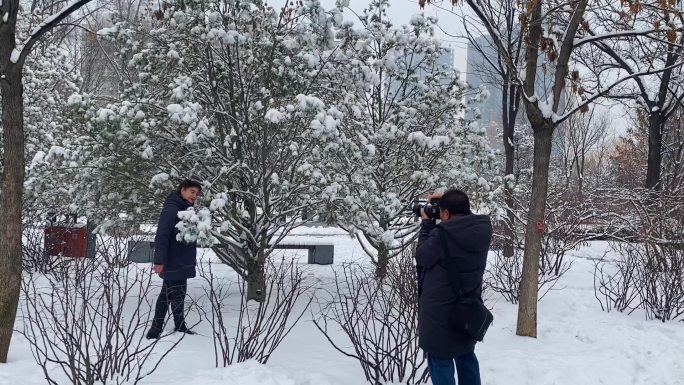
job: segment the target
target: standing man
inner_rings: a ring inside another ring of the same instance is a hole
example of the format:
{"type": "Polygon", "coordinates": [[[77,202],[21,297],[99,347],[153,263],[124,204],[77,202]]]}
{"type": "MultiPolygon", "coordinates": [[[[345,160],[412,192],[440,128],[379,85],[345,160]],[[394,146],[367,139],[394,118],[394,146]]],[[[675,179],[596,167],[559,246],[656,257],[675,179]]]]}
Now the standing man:
{"type": "Polygon", "coordinates": [[[192,335],[196,333],[189,330],[185,322],[184,307],[184,300],[187,289],[187,279],[196,277],[196,245],[184,243],[177,240],[178,231],[175,226],[179,221],[178,212],[183,211],[194,205],[201,192],[201,186],[198,182],[191,180],[184,180],[179,186],[177,191],[172,192],[167,198],[162,209],[155,237],[154,270],[163,280],[162,290],[156,302],[155,313],[152,325],[147,334],[147,339],[158,339],[163,329],[166,315],[170,306],[175,326],[174,330],[192,335]]]}
{"type": "Polygon", "coordinates": [[[419,346],[427,353],[429,371],[433,385],[455,385],[454,365],[456,369],[459,385],[481,385],[479,364],[474,351],[476,340],[468,336],[461,330],[457,330],[450,321],[458,297],[452,288],[446,262],[450,262],[458,268],[458,279],[463,296],[470,296],[481,299],[484,272],[492,235],[492,226],[489,216],[472,214],[468,197],[463,191],[452,189],[442,193],[433,193],[427,201],[439,200],[441,223],[437,224],[421,209],[421,228],[415,257],[419,278],[419,346]],[[440,231],[446,239],[447,253],[440,237],[440,231]]]}

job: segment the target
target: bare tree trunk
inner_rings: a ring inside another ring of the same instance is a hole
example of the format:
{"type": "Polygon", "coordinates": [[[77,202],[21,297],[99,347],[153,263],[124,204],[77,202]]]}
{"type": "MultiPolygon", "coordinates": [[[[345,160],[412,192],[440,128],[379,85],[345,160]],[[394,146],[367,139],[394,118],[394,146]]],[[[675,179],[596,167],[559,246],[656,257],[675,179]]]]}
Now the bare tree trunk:
{"type": "Polygon", "coordinates": [[[550,156],[552,143],[553,123],[544,121],[534,127],[534,162],[532,188],[527,221],[523,265],[523,269],[520,286],[520,298],[516,334],[522,336],[537,337],[537,329],[538,276],[542,234],[544,227],[545,208],[547,199],[550,156]]]}
{"type": "Polygon", "coordinates": [[[247,290],[247,301],[252,300],[259,302],[263,302],[265,298],[266,294],[265,263],[266,261],[265,250],[268,246],[268,242],[265,237],[265,233],[262,233],[262,238],[261,245],[257,246],[255,250],[250,254],[256,257],[248,263],[247,290]]]}
{"type": "Polygon", "coordinates": [[[375,274],[378,279],[384,279],[387,274],[390,256],[389,255],[389,251],[385,246],[382,242],[378,250],[378,256],[375,274]]]}
{"type": "Polygon", "coordinates": [[[578,174],[578,191],[580,205],[584,203],[584,178],[586,155],[583,151],[580,161],[579,159],[577,168],[578,174]]]}
{"type": "Polygon", "coordinates": [[[265,264],[260,256],[252,265],[249,270],[247,278],[247,300],[254,300],[258,302],[264,302],[266,290],[265,273],[265,264]]]}
{"type": "MultiPolygon", "coordinates": [[[[4,61],[0,66],[0,72],[5,77],[0,80],[0,93],[2,100],[2,122],[4,142],[4,152],[2,182],[2,195],[0,199],[0,211],[4,217],[0,221],[0,276],[2,280],[0,287],[0,363],[6,362],[14,325],[19,298],[21,283],[22,255],[22,200],[25,169],[24,164],[23,101],[23,90],[21,66],[15,65],[9,66],[9,49],[0,49],[0,60],[4,61]]],[[[0,47],[14,47],[12,32],[10,40],[5,31],[0,31],[0,47]]]]}
{"type": "MultiPolygon", "coordinates": [[[[253,300],[260,302],[264,301],[266,288],[265,281],[265,250],[268,246],[268,242],[265,231],[263,229],[260,233],[254,232],[255,237],[259,242],[248,241],[248,254],[251,257],[247,263],[247,300],[253,300]]],[[[244,223],[245,227],[249,228],[254,225],[255,219],[257,215],[257,206],[252,198],[245,199],[245,207],[251,218],[250,222],[244,223]]],[[[245,182],[243,186],[249,186],[245,182]]]]}
{"type": "MultiPolygon", "coordinates": [[[[514,151],[513,141],[514,137],[515,121],[517,114],[517,106],[513,103],[520,103],[515,100],[515,90],[510,83],[506,83],[503,88],[502,99],[503,114],[502,119],[503,138],[505,154],[505,176],[513,175],[514,169],[514,151]]],[[[504,195],[507,212],[507,223],[504,229],[504,238],[503,254],[504,258],[509,259],[513,257],[514,253],[515,227],[515,216],[513,210],[514,201],[513,190],[513,186],[507,182],[504,185],[504,195]]]]}
{"type": "MultiPolygon", "coordinates": [[[[520,286],[518,318],[516,335],[536,337],[537,331],[537,309],[539,260],[541,245],[541,241],[535,225],[543,219],[548,186],[548,175],[553,125],[547,128],[546,123],[538,106],[525,102],[526,112],[534,134],[534,150],[532,190],[526,227],[525,244],[523,259],[523,269],[520,286]]],[[[535,80],[538,67],[539,43],[542,36],[542,2],[535,2],[530,13],[529,29],[525,60],[527,64],[524,90],[526,94],[531,95],[535,93],[535,80]]]]}
{"type": "Polygon", "coordinates": [[[578,191],[578,201],[581,205],[583,202],[583,194],[584,172],[584,168],[586,153],[586,147],[581,143],[579,152],[576,148],[574,157],[575,159],[573,162],[575,171],[577,175],[578,191]]]}
{"type": "Polygon", "coordinates": [[[0,23],[0,97],[2,105],[3,150],[0,207],[3,217],[0,221],[0,299],[0,363],[6,363],[20,296],[22,260],[21,218],[24,169],[23,99],[22,66],[11,63],[10,58],[15,45],[15,33],[18,4],[13,2],[4,4],[0,9],[5,15],[4,23],[0,23]]]}
{"type": "Polygon", "coordinates": [[[40,38],[73,13],[92,0],[81,0],[70,2],[66,8],[51,17],[31,32],[31,36],[25,43],[19,54],[14,59],[12,54],[15,49],[17,17],[20,4],[20,0],[0,1],[0,12],[3,16],[3,20],[0,24],[0,97],[2,101],[2,124],[4,140],[4,154],[1,187],[0,208],[3,218],[0,223],[0,363],[6,362],[18,305],[21,282],[22,258],[22,204],[25,169],[25,144],[23,123],[23,67],[27,56],[40,38]]]}
{"type": "Polygon", "coordinates": [[[649,116],[648,154],[647,169],[645,185],[646,189],[660,190],[662,186],[661,181],[662,155],[662,131],[663,123],[662,114],[659,112],[652,112],[649,116]]]}

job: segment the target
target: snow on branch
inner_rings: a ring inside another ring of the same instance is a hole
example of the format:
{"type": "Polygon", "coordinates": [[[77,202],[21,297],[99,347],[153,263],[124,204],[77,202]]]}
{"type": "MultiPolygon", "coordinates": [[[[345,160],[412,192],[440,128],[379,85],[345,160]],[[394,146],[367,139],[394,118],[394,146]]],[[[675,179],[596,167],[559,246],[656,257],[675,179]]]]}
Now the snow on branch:
{"type": "Polygon", "coordinates": [[[592,94],[572,109],[559,116],[555,114],[553,118],[555,123],[560,124],[583,107],[591,103],[604,95],[612,89],[622,83],[629,80],[645,76],[657,74],[683,65],[683,62],[679,62],[667,67],[632,73],[626,76],[622,77],[605,87],[592,94]]]}
{"type": "Polygon", "coordinates": [[[562,88],[558,85],[564,84],[564,80],[568,73],[568,64],[571,54],[576,47],[573,43],[573,39],[577,32],[583,18],[589,0],[579,1],[573,12],[570,21],[564,32],[558,59],[558,68],[555,74],[553,94],[553,110],[556,111],[561,99],[562,88]]]}
{"type": "Polygon", "coordinates": [[[18,63],[23,62],[35,44],[43,35],[51,30],[63,20],[65,19],[85,5],[93,0],[71,0],[63,9],[47,18],[39,25],[31,31],[29,36],[24,43],[14,48],[10,59],[12,63],[18,63]]]}
{"type": "MultiPolygon", "coordinates": [[[[662,28],[658,29],[654,27],[653,29],[635,30],[629,30],[616,32],[591,35],[587,37],[579,38],[574,40],[574,47],[576,48],[580,46],[585,44],[613,38],[622,37],[647,36],[653,33],[657,33],[662,32],[662,28]]],[[[680,28],[673,29],[673,31],[680,32],[684,31],[684,28],[680,27],[680,28]]]]}
{"type": "MultiPolygon", "coordinates": [[[[534,81],[538,68],[519,68],[510,60],[511,54],[503,40],[496,25],[487,11],[490,2],[482,0],[464,0],[478,18],[485,28],[496,47],[514,76],[518,85],[523,85],[521,95],[528,103],[535,104],[541,109],[544,116],[551,119],[556,123],[560,123],[588,104],[603,96],[617,86],[629,80],[635,80],[643,91],[644,85],[640,78],[669,71],[684,64],[680,62],[657,69],[650,68],[642,71],[631,69],[619,55],[613,52],[613,56],[617,63],[624,67],[628,67],[627,75],[618,79],[604,87],[597,89],[595,93],[591,94],[577,107],[563,113],[556,113],[564,89],[562,86],[568,73],[568,63],[572,54],[580,47],[587,44],[594,44],[605,50],[608,46],[606,42],[622,38],[643,36],[654,39],[652,35],[663,31],[656,28],[631,29],[624,31],[611,31],[595,35],[587,31],[591,36],[577,36],[588,2],[587,0],[580,1],[570,8],[570,19],[564,27],[561,36],[558,57],[554,61],[557,67],[553,76],[554,82],[551,91],[553,97],[550,101],[540,97],[536,92],[534,81]]],[[[672,31],[684,31],[683,27],[672,27],[672,31]]],[[[540,28],[532,22],[531,27],[540,28]]],[[[544,37],[544,33],[540,33],[540,37],[544,37]]]]}

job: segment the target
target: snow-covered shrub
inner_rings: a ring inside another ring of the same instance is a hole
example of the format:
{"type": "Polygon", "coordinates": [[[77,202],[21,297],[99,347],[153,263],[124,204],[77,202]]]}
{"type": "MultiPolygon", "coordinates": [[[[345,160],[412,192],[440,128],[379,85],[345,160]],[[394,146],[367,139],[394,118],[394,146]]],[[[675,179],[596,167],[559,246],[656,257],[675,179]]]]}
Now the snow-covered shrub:
{"type": "Polygon", "coordinates": [[[270,357],[301,319],[309,308],[313,297],[307,295],[311,287],[302,270],[293,259],[284,258],[275,262],[268,258],[265,270],[266,291],[261,302],[250,301],[246,296],[247,282],[239,276],[236,283],[215,274],[211,262],[202,263],[199,268],[199,274],[204,282],[203,286],[210,306],[203,306],[202,310],[211,325],[216,367],[227,366],[235,363],[253,360],[266,364],[270,357]],[[236,284],[241,295],[236,304],[231,302],[230,292],[236,284]]]}
{"type": "MultiPolygon", "coordinates": [[[[545,222],[538,225],[536,230],[543,233],[539,260],[538,281],[539,300],[556,287],[563,275],[570,269],[572,262],[566,258],[568,253],[587,243],[596,234],[589,234],[582,231],[582,227],[595,216],[591,207],[587,205],[565,201],[560,194],[553,192],[548,199],[547,209],[545,215],[545,222]]],[[[524,242],[519,238],[525,226],[524,220],[527,216],[526,210],[521,205],[516,211],[517,222],[516,231],[511,231],[512,237],[513,252],[511,256],[506,256],[502,247],[494,247],[494,259],[490,263],[486,277],[492,291],[499,293],[509,302],[514,304],[518,303],[523,262],[524,242]]],[[[508,222],[502,222],[499,226],[508,226],[508,222]]],[[[523,189],[520,185],[518,193],[523,189]]]]}
{"type": "Polygon", "coordinates": [[[655,319],[663,321],[684,319],[684,218],[684,195],[682,190],[657,192],[632,190],[613,192],[615,204],[609,209],[621,228],[626,228],[630,234],[635,234],[628,242],[622,239],[617,239],[610,243],[614,258],[605,258],[597,263],[595,273],[595,288],[596,296],[603,309],[607,311],[614,309],[631,313],[636,309],[643,310],[648,319],[655,319]]]}
{"type": "Polygon", "coordinates": [[[28,215],[24,217],[22,232],[22,263],[23,271],[29,273],[37,272],[44,273],[56,270],[62,261],[58,258],[53,257],[46,254],[44,244],[44,230],[41,224],[45,221],[41,217],[34,212],[30,211],[32,215],[28,215]]]}
{"type": "MultiPolygon", "coordinates": [[[[523,258],[524,249],[515,246],[512,257],[508,257],[504,255],[502,250],[495,250],[485,275],[485,281],[489,289],[494,292],[501,294],[505,300],[513,304],[517,304],[520,296],[520,283],[522,278],[523,258]]],[[[570,266],[570,262],[562,262],[561,267],[557,275],[553,269],[544,268],[540,265],[538,282],[539,300],[543,299],[546,294],[551,290],[555,288],[563,274],[569,270],[570,266]]],[[[544,254],[542,258],[557,259],[554,254],[544,254]]]]}
{"type": "Polygon", "coordinates": [[[642,306],[646,312],[648,318],[663,321],[684,319],[684,249],[662,244],[648,242],[643,245],[641,259],[644,263],[640,267],[638,281],[640,285],[640,294],[642,301],[642,306]]]}
{"type": "Polygon", "coordinates": [[[638,309],[643,311],[648,319],[653,319],[664,321],[684,319],[684,249],[670,245],[657,244],[653,241],[642,241],[633,243],[611,242],[611,249],[617,255],[615,259],[604,259],[596,264],[595,292],[603,310],[607,311],[616,310],[630,314],[638,309]]]}
{"type": "MultiPolygon", "coordinates": [[[[48,383],[54,385],[67,383],[84,385],[135,384],[155,371],[159,363],[184,337],[186,333],[179,333],[168,343],[158,345],[158,340],[145,340],[145,332],[151,323],[157,286],[153,285],[148,265],[118,267],[125,256],[112,255],[113,248],[98,248],[96,258],[90,259],[64,259],[59,271],[51,271],[47,274],[33,273],[24,274],[21,305],[23,325],[21,332],[28,342],[38,365],[42,370],[48,383]]],[[[119,239],[112,242],[121,243],[125,239],[119,239]]]]}
{"type": "Polygon", "coordinates": [[[412,385],[426,382],[428,376],[426,359],[422,351],[418,346],[418,291],[413,249],[407,249],[389,262],[387,273],[385,279],[379,279],[369,265],[362,265],[355,263],[347,263],[337,272],[334,287],[317,297],[320,311],[314,320],[316,326],[337,351],[346,356],[356,359],[362,367],[367,381],[372,384],[398,383],[412,385]],[[334,337],[334,331],[342,330],[347,339],[339,340],[334,337]]]}
{"type": "Polygon", "coordinates": [[[637,281],[638,277],[639,261],[636,257],[635,253],[628,251],[633,246],[628,243],[615,242],[610,245],[612,250],[622,257],[618,259],[611,259],[605,256],[600,260],[595,262],[594,283],[595,298],[600,302],[602,310],[609,312],[615,310],[630,314],[640,306],[640,295],[637,281]]]}

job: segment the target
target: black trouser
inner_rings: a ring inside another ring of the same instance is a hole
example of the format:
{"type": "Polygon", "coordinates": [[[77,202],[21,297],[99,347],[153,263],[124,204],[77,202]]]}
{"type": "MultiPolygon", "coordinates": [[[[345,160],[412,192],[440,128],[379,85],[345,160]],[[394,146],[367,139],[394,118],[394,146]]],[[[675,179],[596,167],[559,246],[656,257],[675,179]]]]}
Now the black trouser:
{"type": "Polygon", "coordinates": [[[175,326],[175,330],[186,326],[184,316],[184,300],[187,290],[187,279],[181,280],[163,280],[163,284],[161,292],[156,303],[153,325],[162,330],[165,319],[170,304],[175,326]]]}

